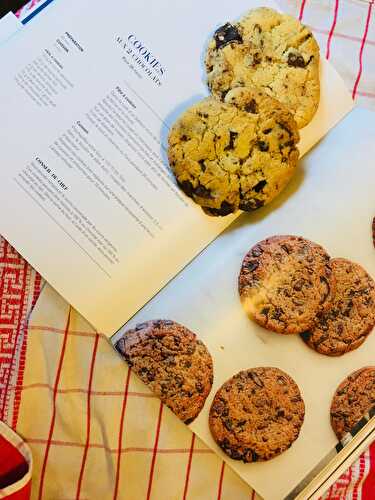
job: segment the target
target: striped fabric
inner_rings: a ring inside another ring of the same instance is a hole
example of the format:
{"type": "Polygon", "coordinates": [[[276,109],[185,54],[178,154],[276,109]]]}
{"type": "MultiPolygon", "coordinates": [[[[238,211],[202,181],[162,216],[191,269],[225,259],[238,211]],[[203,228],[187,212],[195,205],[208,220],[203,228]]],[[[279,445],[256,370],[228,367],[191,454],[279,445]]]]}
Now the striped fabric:
{"type": "MultiPolygon", "coordinates": [[[[35,463],[33,498],[57,500],[69,498],[94,499],[98,498],[139,499],[252,499],[256,494],[164,408],[114,355],[106,340],[95,332],[59,298],[50,295],[39,314],[40,324],[26,329],[28,316],[41,290],[42,279],[0,236],[0,418],[25,437],[33,452],[35,463]],[[83,415],[78,428],[72,425],[77,415],[83,415]],[[111,385],[107,386],[109,376],[101,377],[100,373],[111,374],[111,385]]],[[[375,110],[375,40],[374,1],[360,0],[278,0],[281,9],[299,18],[312,28],[321,46],[321,54],[333,63],[346,83],[358,105],[375,110]]],[[[325,494],[324,499],[375,499],[375,443],[360,458],[325,494]]],[[[27,15],[39,1],[33,0],[17,14],[21,17],[27,15]]]]}

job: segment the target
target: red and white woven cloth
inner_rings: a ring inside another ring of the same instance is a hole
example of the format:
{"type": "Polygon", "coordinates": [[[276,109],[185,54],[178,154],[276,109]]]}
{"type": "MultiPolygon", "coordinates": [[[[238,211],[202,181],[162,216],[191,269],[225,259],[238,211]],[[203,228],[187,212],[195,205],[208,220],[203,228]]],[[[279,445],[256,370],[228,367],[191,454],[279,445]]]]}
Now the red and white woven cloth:
{"type": "MultiPolygon", "coordinates": [[[[38,305],[38,325],[28,329],[28,318],[40,294],[42,283],[40,276],[0,236],[0,419],[24,437],[35,458],[32,498],[51,500],[113,498],[128,500],[217,499],[252,499],[256,494],[244,483],[159,403],[113,353],[105,338],[95,333],[63,300],[52,293],[44,294],[38,305]]],[[[375,110],[375,26],[373,1],[354,0],[279,0],[280,7],[312,27],[321,47],[321,54],[335,65],[359,105],[375,110]]],[[[375,443],[360,458],[325,495],[325,499],[375,499],[375,443]]],[[[17,14],[23,16],[39,2],[34,0],[17,14]]],[[[0,480],[4,448],[0,437],[0,480]]],[[[1,424],[0,435],[7,436],[6,427],[1,424]]],[[[0,483],[0,498],[5,494],[0,483]]]]}

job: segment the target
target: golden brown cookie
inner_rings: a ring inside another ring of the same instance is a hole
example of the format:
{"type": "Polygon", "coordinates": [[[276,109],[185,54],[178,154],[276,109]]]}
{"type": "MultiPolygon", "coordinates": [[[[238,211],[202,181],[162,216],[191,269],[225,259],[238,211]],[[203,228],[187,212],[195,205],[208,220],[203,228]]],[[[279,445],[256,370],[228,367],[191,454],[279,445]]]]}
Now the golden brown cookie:
{"type": "Polygon", "coordinates": [[[195,334],[185,327],[173,321],[167,320],[156,320],[138,324],[135,328],[124,333],[123,337],[116,342],[116,348],[132,369],[141,379],[180,419],[186,423],[193,421],[200,412],[211,389],[213,380],[213,369],[212,358],[205,345],[199,340],[195,334]]]}
{"type": "Polygon", "coordinates": [[[180,117],[172,128],[169,137],[169,162],[181,189],[210,215],[227,215],[238,210],[252,211],[269,203],[286,185],[295,171],[299,154],[296,146],[299,140],[297,127],[291,115],[284,106],[262,92],[252,89],[235,89],[228,93],[223,103],[211,97],[199,102],[190,108],[180,117]]]}
{"type": "Polygon", "coordinates": [[[260,325],[277,333],[288,334],[301,333],[313,325],[317,314],[329,309],[335,287],[335,281],[331,268],[330,257],[322,247],[304,238],[296,236],[273,236],[258,243],[245,255],[239,277],[239,290],[241,301],[248,315],[260,325]]]}
{"type": "Polygon", "coordinates": [[[338,387],[333,398],[330,412],[332,428],[340,441],[346,433],[350,432],[366,413],[375,406],[375,367],[364,367],[354,372],[345,379],[338,387]]]}
{"type": "Polygon", "coordinates": [[[227,23],[216,31],[208,47],[206,58],[206,67],[209,86],[213,94],[223,99],[229,90],[236,87],[256,86],[281,102],[292,112],[299,128],[303,127],[311,121],[318,107],[320,96],[319,71],[319,47],[310,30],[293,17],[268,8],[258,8],[250,11],[236,23],[227,23]]]}
{"type": "Polygon", "coordinates": [[[358,348],[365,340],[375,325],[375,283],[361,266],[346,259],[338,258],[331,260],[332,269],[336,280],[336,289],[330,309],[318,317],[315,326],[301,335],[304,341],[317,352],[331,356],[338,356],[358,348]]]}
{"type": "Polygon", "coordinates": [[[265,461],[273,458],[288,449],[297,438],[304,420],[305,407],[298,387],[289,375],[277,368],[269,367],[258,367],[239,372],[229,380],[217,391],[210,410],[209,419],[209,425],[212,436],[223,451],[233,459],[248,462],[265,461]]]}

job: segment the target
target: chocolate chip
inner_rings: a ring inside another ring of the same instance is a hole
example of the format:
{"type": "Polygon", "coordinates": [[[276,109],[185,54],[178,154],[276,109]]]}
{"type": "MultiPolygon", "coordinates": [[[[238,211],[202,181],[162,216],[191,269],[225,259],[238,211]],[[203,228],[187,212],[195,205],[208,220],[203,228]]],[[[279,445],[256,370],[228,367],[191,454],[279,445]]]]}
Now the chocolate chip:
{"type": "Polygon", "coordinates": [[[310,338],[312,334],[312,332],[308,331],[304,332],[303,332],[300,334],[303,340],[307,342],[310,338]]]}
{"type": "Polygon", "coordinates": [[[220,208],[219,209],[208,207],[204,207],[204,208],[209,214],[217,216],[225,216],[230,214],[234,212],[235,208],[233,205],[225,201],[223,201],[220,208]]]}
{"type": "Polygon", "coordinates": [[[224,100],[226,96],[229,91],[229,89],[225,90],[227,91],[222,91],[221,94],[221,99],[224,100]]]}
{"type": "Polygon", "coordinates": [[[252,99],[251,101],[245,104],[244,109],[245,111],[249,113],[256,114],[258,113],[258,107],[256,102],[255,99],[252,99]]]}
{"type": "Polygon", "coordinates": [[[282,244],[281,247],[287,254],[290,254],[291,252],[291,248],[286,244],[282,244]]]}
{"type": "Polygon", "coordinates": [[[237,28],[230,23],[227,23],[215,31],[214,37],[216,44],[217,49],[225,47],[228,44],[234,42],[238,43],[242,43],[243,41],[242,37],[237,28]]]}
{"type": "Polygon", "coordinates": [[[267,128],[269,129],[266,129],[262,132],[266,135],[268,135],[272,130],[272,128],[267,128]]]}
{"type": "Polygon", "coordinates": [[[231,419],[225,419],[223,422],[223,423],[225,427],[228,431],[231,431],[233,427],[233,423],[231,419]]]}
{"type": "Polygon", "coordinates": [[[282,316],[284,312],[282,308],[278,307],[277,306],[272,314],[272,318],[278,320],[279,320],[281,316],[282,316]]]}
{"type": "Polygon", "coordinates": [[[185,181],[179,182],[178,183],[179,186],[184,193],[189,197],[193,197],[194,189],[194,188],[191,182],[186,180],[185,181]]]}
{"type": "Polygon", "coordinates": [[[277,411],[276,416],[277,417],[284,417],[285,415],[285,411],[282,409],[281,409],[277,411]]]}
{"type": "Polygon", "coordinates": [[[259,24],[255,24],[254,26],[254,30],[255,28],[260,34],[262,31],[262,29],[260,25],[259,24]]]}
{"type": "Polygon", "coordinates": [[[262,200],[252,199],[246,202],[241,202],[239,206],[239,207],[241,210],[250,212],[257,209],[262,207],[264,205],[264,201],[262,200]]]}
{"type": "Polygon", "coordinates": [[[267,152],[269,149],[269,144],[267,142],[263,141],[257,141],[257,147],[263,152],[267,152]]]}
{"type": "Polygon", "coordinates": [[[327,299],[330,294],[330,285],[327,279],[323,276],[321,276],[320,279],[321,283],[324,283],[326,288],[325,294],[324,295],[320,302],[320,304],[323,304],[327,299]]]}
{"type": "Polygon", "coordinates": [[[148,327],[149,325],[149,323],[147,322],[142,322],[144,323],[137,324],[135,328],[136,331],[142,330],[148,327]]]}
{"type": "Polygon", "coordinates": [[[260,313],[263,315],[267,316],[269,312],[270,308],[268,307],[264,308],[263,308],[260,313]]]}
{"type": "Polygon", "coordinates": [[[267,181],[263,180],[261,181],[259,181],[253,188],[254,191],[258,193],[263,190],[263,188],[267,185],[267,181]]]}
{"type": "Polygon", "coordinates": [[[292,67],[299,67],[303,68],[307,65],[306,64],[302,56],[302,55],[294,53],[289,53],[288,56],[288,65],[292,67]]]}
{"type": "Polygon", "coordinates": [[[204,387],[202,383],[201,382],[197,382],[195,385],[195,387],[198,393],[201,394],[204,392],[204,387]]]}
{"type": "Polygon", "coordinates": [[[259,387],[263,388],[264,387],[264,383],[263,382],[257,374],[251,371],[249,371],[248,374],[249,378],[251,378],[254,383],[259,387]]]}
{"type": "Polygon", "coordinates": [[[238,135],[238,133],[233,131],[229,131],[230,136],[229,139],[229,144],[223,149],[226,150],[230,150],[234,148],[234,143],[238,135]]]}
{"type": "Polygon", "coordinates": [[[293,285],[293,290],[297,291],[297,292],[301,291],[304,285],[304,280],[302,279],[297,279],[293,285]]]}
{"type": "Polygon", "coordinates": [[[181,136],[181,140],[183,141],[187,141],[188,139],[188,138],[185,134],[181,136]]]}
{"type": "Polygon", "coordinates": [[[194,194],[199,197],[207,199],[211,199],[212,197],[211,191],[202,185],[199,184],[194,190],[194,194]]]}
{"type": "Polygon", "coordinates": [[[259,246],[257,246],[252,249],[251,253],[253,257],[259,257],[263,252],[262,248],[259,246]]]}
{"type": "Polygon", "coordinates": [[[255,53],[253,56],[253,61],[252,66],[255,66],[261,63],[261,57],[260,53],[255,53]]]}
{"type": "Polygon", "coordinates": [[[251,260],[247,265],[247,269],[251,272],[255,271],[259,266],[259,262],[255,260],[251,260]]]}

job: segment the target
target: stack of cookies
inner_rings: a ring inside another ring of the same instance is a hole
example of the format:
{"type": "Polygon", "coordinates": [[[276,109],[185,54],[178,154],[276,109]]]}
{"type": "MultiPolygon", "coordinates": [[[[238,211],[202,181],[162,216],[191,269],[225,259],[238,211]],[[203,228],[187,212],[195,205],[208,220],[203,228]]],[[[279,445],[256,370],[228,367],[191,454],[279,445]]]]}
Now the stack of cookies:
{"type": "Polygon", "coordinates": [[[249,316],[260,325],[275,332],[283,334],[301,334],[302,339],[313,349],[319,353],[331,356],[340,356],[359,347],[365,340],[375,325],[375,282],[360,265],[343,258],[331,258],[321,246],[304,238],[295,236],[273,236],[256,244],[245,256],[239,276],[239,292],[242,303],[249,316]]]}
{"type": "Polygon", "coordinates": [[[310,30],[292,17],[267,8],[258,8],[251,11],[236,23],[227,23],[217,30],[207,48],[206,60],[207,80],[212,96],[200,101],[184,112],[171,129],[169,137],[169,162],[181,189],[210,215],[223,216],[240,210],[252,211],[269,203],[286,185],[296,169],[299,153],[297,146],[299,139],[299,129],[307,125],[313,117],[318,107],[320,94],[319,73],[319,48],[310,30]]]}

